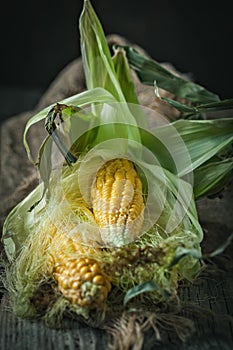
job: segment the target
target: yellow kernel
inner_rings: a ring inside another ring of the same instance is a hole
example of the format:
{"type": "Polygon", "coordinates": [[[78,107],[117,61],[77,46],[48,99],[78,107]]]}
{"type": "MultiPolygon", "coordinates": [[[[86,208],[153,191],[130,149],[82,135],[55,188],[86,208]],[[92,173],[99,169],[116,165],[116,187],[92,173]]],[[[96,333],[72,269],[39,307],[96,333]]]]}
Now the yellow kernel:
{"type": "Polygon", "coordinates": [[[94,263],[90,268],[90,269],[93,274],[94,275],[96,275],[99,271],[100,273],[100,269],[98,264],[96,263],[94,263]]]}
{"type": "Polygon", "coordinates": [[[77,262],[75,262],[77,261],[73,259],[69,261],[66,263],[67,268],[73,269],[72,268],[76,267],[77,262]]]}
{"type": "Polygon", "coordinates": [[[117,180],[121,180],[125,179],[125,170],[121,169],[118,169],[115,174],[115,179],[117,180]]]}
{"type": "Polygon", "coordinates": [[[88,271],[89,273],[89,266],[85,266],[87,265],[83,266],[80,270],[80,274],[83,275],[87,273],[88,271]]]}
{"type": "Polygon", "coordinates": [[[96,299],[97,303],[101,303],[102,302],[106,299],[108,292],[106,288],[107,287],[101,286],[100,285],[98,292],[99,292],[97,297],[96,299]]]}
{"type": "Polygon", "coordinates": [[[65,267],[63,266],[57,265],[59,266],[55,266],[56,271],[57,273],[61,273],[62,275],[63,271],[64,273],[65,267]]]}
{"type": "Polygon", "coordinates": [[[69,270],[69,276],[73,276],[74,277],[77,273],[77,269],[75,268],[73,268],[69,270]]]}
{"type": "Polygon", "coordinates": [[[96,180],[96,185],[97,189],[102,189],[102,188],[104,184],[103,177],[102,179],[99,175],[96,180]]]}
{"type": "Polygon", "coordinates": [[[71,288],[70,287],[69,279],[60,277],[59,280],[61,286],[65,289],[71,288]]]}
{"type": "Polygon", "coordinates": [[[135,182],[136,173],[135,175],[135,171],[136,170],[132,169],[130,170],[127,172],[126,171],[126,176],[127,180],[129,180],[133,186],[135,182]]]}
{"type": "Polygon", "coordinates": [[[96,275],[93,279],[93,283],[96,284],[100,285],[104,285],[105,282],[103,276],[101,275],[96,275]]]}
{"type": "Polygon", "coordinates": [[[83,267],[85,265],[86,265],[85,261],[86,260],[82,259],[78,262],[77,266],[77,270],[80,270],[82,266],[83,267]]]}
{"type": "Polygon", "coordinates": [[[66,277],[70,276],[70,269],[69,269],[65,266],[62,274],[65,276],[68,276],[66,277]]]}
{"type": "Polygon", "coordinates": [[[87,272],[84,276],[84,280],[87,281],[91,281],[93,276],[91,272],[87,272]]]}
{"type": "Polygon", "coordinates": [[[75,290],[79,289],[81,285],[81,282],[76,280],[72,283],[72,288],[75,290]]]}

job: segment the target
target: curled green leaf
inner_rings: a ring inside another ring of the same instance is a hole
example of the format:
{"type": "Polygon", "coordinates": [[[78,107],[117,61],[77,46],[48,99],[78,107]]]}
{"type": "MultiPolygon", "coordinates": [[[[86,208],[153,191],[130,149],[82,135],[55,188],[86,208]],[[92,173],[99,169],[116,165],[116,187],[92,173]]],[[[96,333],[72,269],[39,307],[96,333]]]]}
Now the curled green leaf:
{"type": "Polygon", "coordinates": [[[142,83],[153,86],[155,81],[158,86],[163,89],[175,94],[175,95],[193,102],[198,103],[218,102],[220,100],[218,96],[212,92],[197,84],[193,82],[184,79],[175,75],[169,71],[156,61],[155,60],[138,53],[136,50],[131,47],[127,46],[120,46],[126,51],[126,55],[130,66],[134,69],[142,83]]]}
{"type": "MultiPolygon", "coordinates": [[[[59,101],[59,103],[68,105],[71,104],[80,107],[84,107],[93,103],[99,103],[104,102],[106,103],[111,102],[115,102],[115,98],[106,90],[100,87],[85,91],[67,98],[63,100],[59,101]]],[[[34,164],[38,163],[32,156],[30,147],[27,139],[28,133],[31,127],[41,121],[44,120],[53,106],[54,105],[50,105],[42,110],[38,113],[30,118],[26,124],[24,131],[23,137],[23,141],[29,160],[34,164]]]]}
{"type": "Polygon", "coordinates": [[[221,191],[224,187],[230,180],[233,176],[233,159],[232,158],[228,159],[223,160],[210,162],[201,166],[194,171],[194,194],[196,199],[202,196],[207,196],[213,195],[221,191]]]}
{"type": "Polygon", "coordinates": [[[196,249],[189,249],[182,247],[178,247],[176,250],[172,260],[169,266],[170,269],[172,267],[179,263],[181,259],[188,256],[198,260],[202,258],[202,254],[201,254],[200,250],[196,249]]]}
{"type": "Polygon", "coordinates": [[[126,294],[125,295],[124,300],[123,302],[124,306],[133,298],[143,293],[148,292],[152,292],[156,290],[160,289],[159,285],[157,284],[153,281],[150,281],[143,283],[136,286],[128,290],[126,294]]]}
{"type": "Polygon", "coordinates": [[[114,48],[115,52],[115,53],[112,60],[113,60],[114,67],[116,72],[117,78],[120,84],[123,93],[127,102],[129,103],[138,104],[138,99],[135,90],[134,82],[133,81],[132,76],[128,63],[126,56],[126,54],[124,50],[120,48],[114,48]]]}
{"type": "Polygon", "coordinates": [[[104,32],[100,22],[89,0],[85,0],[83,10],[81,14],[79,22],[81,47],[82,59],[84,68],[87,87],[89,90],[97,87],[102,87],[108,91],[119,101],[125,101],[125,99],[115,72],[114,66],[104,32]]]}
{"type": "Polygon", "coordinates": [[[197,115],[209,113],[207,112],[216,112],[233,109],[233,99],[228,99],[217,102],[214,102],[202,104],[202,103],[194,105],[188,105],[175,100],[170,99],[165,97],[161,98],[174,107],[178,110],[183,113],[187,113],[187,118],[192,118],[197,115]]]}

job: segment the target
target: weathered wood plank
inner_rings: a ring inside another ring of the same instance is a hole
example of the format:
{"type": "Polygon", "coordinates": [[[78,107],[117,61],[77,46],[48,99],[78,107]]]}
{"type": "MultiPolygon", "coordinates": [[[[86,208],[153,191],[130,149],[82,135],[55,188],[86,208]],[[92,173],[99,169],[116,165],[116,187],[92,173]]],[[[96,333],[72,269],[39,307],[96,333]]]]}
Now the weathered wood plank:
{"type": "MultiPolygon", "coordinates": [[[[197,350],[204,349],[220,349],[231,350],[233,346],[233,287],[232,270],[222,275],[210,277],[197,284],[180,288],[179,293],[180,300],[186,304],[184,315],[193,321],[195,328],[195,332],[184,344],[173,332],[169,331],[160,341],[156,338],[156,334],[152,331],[145,334],[143,350],[162,349],[179,349],[197,350]]],[[[4,295],[1,305],[0,312],[1,317],[0,322],[1,345],[0,349],[29,350],[41,350],[41,348],[62,350],[91,349],[89,350],[103,349],[107,349],[108,337],[107,333],[102,330],[89,327],[76,321],[70,321],[66,323],[67,328],[59,329],[53,329],[49,328],[40,320],[29,320],[16,317],[11,311],[9,307],[7,295],[4,295]]],[[[162,334],[164,335],[164,331],[160,329],[162,334]]]]}
{"type": "Polygon", "coordinates": [[[1,302],[0,313],[0,350],[6,350],[10,349],[15,350],[39,350],[44,349],[48,350],[52,349],[61,350],[78,350],[76,349],[85,350],[89,350],[106,349],[107,340],[107,334],[101,330],[89,327],[76,321],[70,322],[68,327],[61,329],[52,329],[46,326],[42,320],[35,320],[23,319],[15,316],[12,312],[9,306],[7,295],[4,295],[1,302]]]}

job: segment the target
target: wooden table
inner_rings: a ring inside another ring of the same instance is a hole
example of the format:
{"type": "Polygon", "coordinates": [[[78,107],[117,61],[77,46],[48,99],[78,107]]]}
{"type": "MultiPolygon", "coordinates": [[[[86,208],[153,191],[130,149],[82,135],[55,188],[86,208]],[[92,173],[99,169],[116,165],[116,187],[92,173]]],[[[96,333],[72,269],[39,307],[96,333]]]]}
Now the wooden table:
{"type": "MultiPolygon", "coordinates": [[[[194,322],[196,329],[195,333],[184,343],[178,340],[176,336],[172,333],[167,333],[162,343],[156,339],[155,334],[151,331],[145,334],[143,349],[147,350],[152,349],[188,349],[193,350],[216,349],[233,350],[233,322],[227,317],[219,317],[225,315],[233,315],[233,285],[232,272],[228,272],[221,276],[209,278],[201,284],[188,287],[181,288],[180,293],[180,297],[182,301],[189,302],[205,308],[210,311],[220,316],[215,316],[208,314],[204,318],[203,314],[191,316],[191,320],[194,322]]],[[[106,349],[106,345],[108,341],[108,335],[102,330],[92,328],[80,323],[71,321],[67,323],[69,328],[58,330],[48,328],[42,321],[17,318],[10,310],[7,295],[2,296],[0,312],[0,349],[3,350],[42,350],[40,349],[73,350],[79,349],[88,350],[95,350],[106,349]]],[[[133,344],[131,349],[138,349],[137,344],[133,344]]]]}

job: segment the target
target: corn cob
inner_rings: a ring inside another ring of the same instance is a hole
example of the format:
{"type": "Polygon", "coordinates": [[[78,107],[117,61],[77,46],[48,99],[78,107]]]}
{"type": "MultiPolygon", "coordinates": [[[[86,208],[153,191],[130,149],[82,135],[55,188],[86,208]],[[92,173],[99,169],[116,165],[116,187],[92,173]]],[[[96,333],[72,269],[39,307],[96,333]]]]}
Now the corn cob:
{"type": "Polygon", "coordinates": [[[106,162],[98,171],[93,185],[91,191],[92,204],[94,216],[96,221],[99,226],[101,238],[108,246],[120,246],[128,243],[134,240],[139,234],[144,218],[144,205],[142,191],[142,184],[138,174],[132,162],[123,158],[118,158],[106,162]]]}
{"type": "Polygon", "coordinates": [[[91,257],[93,253],[93,248],[83,246],[70,238],[65,237],[57,232],[55,239],[60,242],[55,249],[51,246],[50,252],[49,267],[51,273],[58,284],[58,287],[64,296],[74,304],[81,306],[93,307],[102,304],[107,297],[111,287],[110,279],[102,270],[99,263],[91,257]]]}

